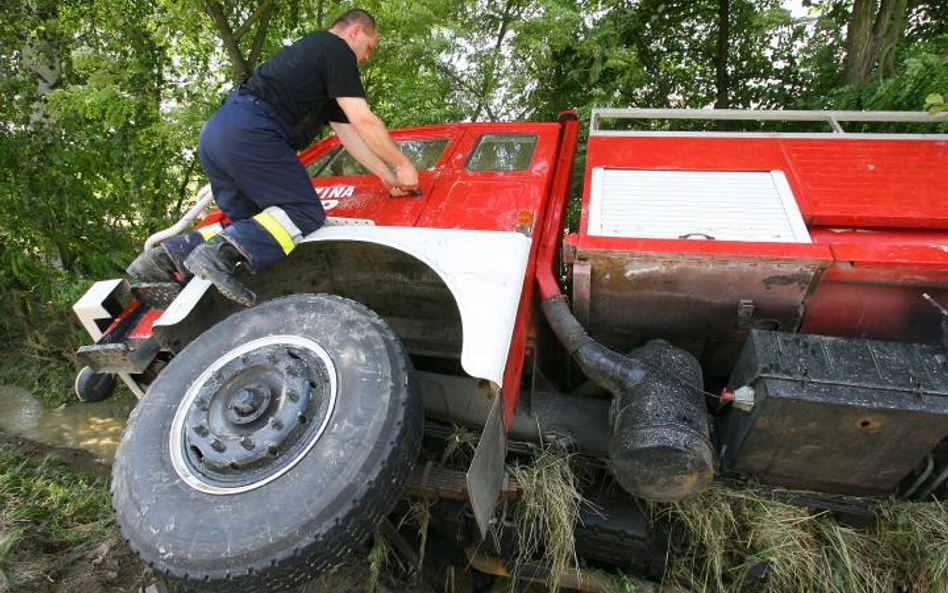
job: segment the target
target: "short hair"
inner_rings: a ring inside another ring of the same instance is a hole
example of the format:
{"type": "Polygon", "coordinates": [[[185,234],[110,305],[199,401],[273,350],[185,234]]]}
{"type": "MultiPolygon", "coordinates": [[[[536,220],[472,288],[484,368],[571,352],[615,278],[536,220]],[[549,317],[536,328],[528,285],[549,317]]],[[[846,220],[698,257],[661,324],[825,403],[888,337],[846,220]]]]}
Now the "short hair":
{"type": "Polygon", "coordinates": [[[359,23],[369,32],[377,31],[376,21],[372,15],[364,9],[360,8],[352,8],[342,13],[333,23],[331,28],[346,28],[354,24],[359,23]]]}

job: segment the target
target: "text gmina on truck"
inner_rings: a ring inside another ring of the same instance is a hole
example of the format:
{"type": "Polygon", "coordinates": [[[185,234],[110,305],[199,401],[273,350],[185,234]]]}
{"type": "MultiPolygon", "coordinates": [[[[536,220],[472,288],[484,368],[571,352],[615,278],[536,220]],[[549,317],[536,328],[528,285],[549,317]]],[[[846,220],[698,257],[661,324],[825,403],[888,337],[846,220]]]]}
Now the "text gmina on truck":
{"type": "MultiPolygon", "coordinates": [[[[945,495],[948,464],[948,357],[944,308],[948,300],[948,135],[849,133],[843,127],[904,125],[944,130],[944,117],[902,113],[619,110],[594,110],[587,140],[578,231],[563,233],[580,124],[572,111],[549,123],[474,123],[398,129],[391,136],[419,169],[421,196],[393,197],[331,137],[300,154],[330,218],[281,262],[257,276],[240,277],[259,297],[259,305],[241,311],[205,282],[130,286],[122,278],[96,283],[74,307],[96,344],[82,348],[77,390],[83,399],[102,398],[117,375],[141,398],[122,438],[113,470],[113,507],[126,542],[158,572],[213,591],[280,591],[331,568],[379,528],[405,489],[433,500],[431,527],[460,550],[476,544],[489,529],[511,529],[494,514],[518,495],[504,471],[507,450],[538,441],[577,452],[600,469],[600,483],[588,493],[601,509],[576,527],[579,557],[643,574],[661,572],[665,554],[663,537],[639,512],[634,498],[675,502],[707,488],[714,480],[747,481],[807,492],[806,503],[858,519],[856,496],[926,500],[945,495]],[[438,450],[453,424],[481,431],[470,466],[442,465],[438,450]],[[658,128],[634,132],[628,124],[645,119],[658,128]],[[829,126],[826,132],[803,132],[815,123],[829,126]],[[671,121],[700,131],[672,131],[671,121]]],[[[196,221],[211,197],[205,188],[196,207],[178,225],[149,239],[150,246],[196,221]]],[[[510,557],[504,538],[488,538],[475,553],[510,557]]],[[[214,211],[197,226],[228,221],[214,211]]]]}

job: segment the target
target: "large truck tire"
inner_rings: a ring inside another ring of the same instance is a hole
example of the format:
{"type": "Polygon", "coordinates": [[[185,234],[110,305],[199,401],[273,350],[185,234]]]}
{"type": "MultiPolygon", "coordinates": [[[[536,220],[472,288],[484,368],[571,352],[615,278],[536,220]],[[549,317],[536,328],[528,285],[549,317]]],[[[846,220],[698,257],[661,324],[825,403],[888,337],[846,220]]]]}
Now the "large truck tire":
{"type": "Polygon", "coordinates": [[[186,347],[158,376],[131,416],[118,450],[113,470],[112,505],[127,545],[157,572],[194,587],[215,591],[262,593],[285,590],[305,582],[336,565],[373,532],[396,503],[419,450],[422,431],[422,401],[413,381],[411,365],[399,340],[383,320],[361,304],[333,295],[295,295],[263,303],[223,320],[186,347]]]}

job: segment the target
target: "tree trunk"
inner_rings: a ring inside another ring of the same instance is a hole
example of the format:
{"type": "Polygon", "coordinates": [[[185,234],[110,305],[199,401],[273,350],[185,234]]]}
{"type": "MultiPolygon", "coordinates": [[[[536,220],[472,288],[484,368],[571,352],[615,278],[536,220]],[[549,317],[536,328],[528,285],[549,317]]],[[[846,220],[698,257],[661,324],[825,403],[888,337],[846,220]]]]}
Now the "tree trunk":
{"type": "Polygon", "coordinates": [[[715,109],[730,109],[729,90],[730,83],[728,69],[728,64],[730,25],[730,0],[718,0],[718,27],[717,50],[715,63],[716,71],[716,96],[715,109]]]}
{"type": "Polygon", "coordinates": [[[844,63],[844,71],[840,81],[843,85],[862,86],[874,70],[877,66],[881,75],[888,75],[894,70],[896,53],[907,23],[908,0],[902,0],[859,0],[855,0],[848,27],[846,42],[846,57],[844,63]]]}

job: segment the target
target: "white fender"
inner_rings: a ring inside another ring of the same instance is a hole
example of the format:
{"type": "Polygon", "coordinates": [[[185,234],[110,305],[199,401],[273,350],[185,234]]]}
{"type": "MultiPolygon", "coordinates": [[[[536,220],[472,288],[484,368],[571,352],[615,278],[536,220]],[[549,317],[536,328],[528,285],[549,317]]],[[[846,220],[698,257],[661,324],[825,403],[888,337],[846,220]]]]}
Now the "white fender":
{"type": "Polygon", "coordinates": [[[471,377],[487,379],[501,386],[530,252],[530,239],[520,233],[403,227],[357,226],[326,226],[305,237],[302,242],[337,241],[358,241],[385,245],[406,253],[425,263],[441,277],[455,298],[460,311],[463,333],[461,365],[471,377]]]}

